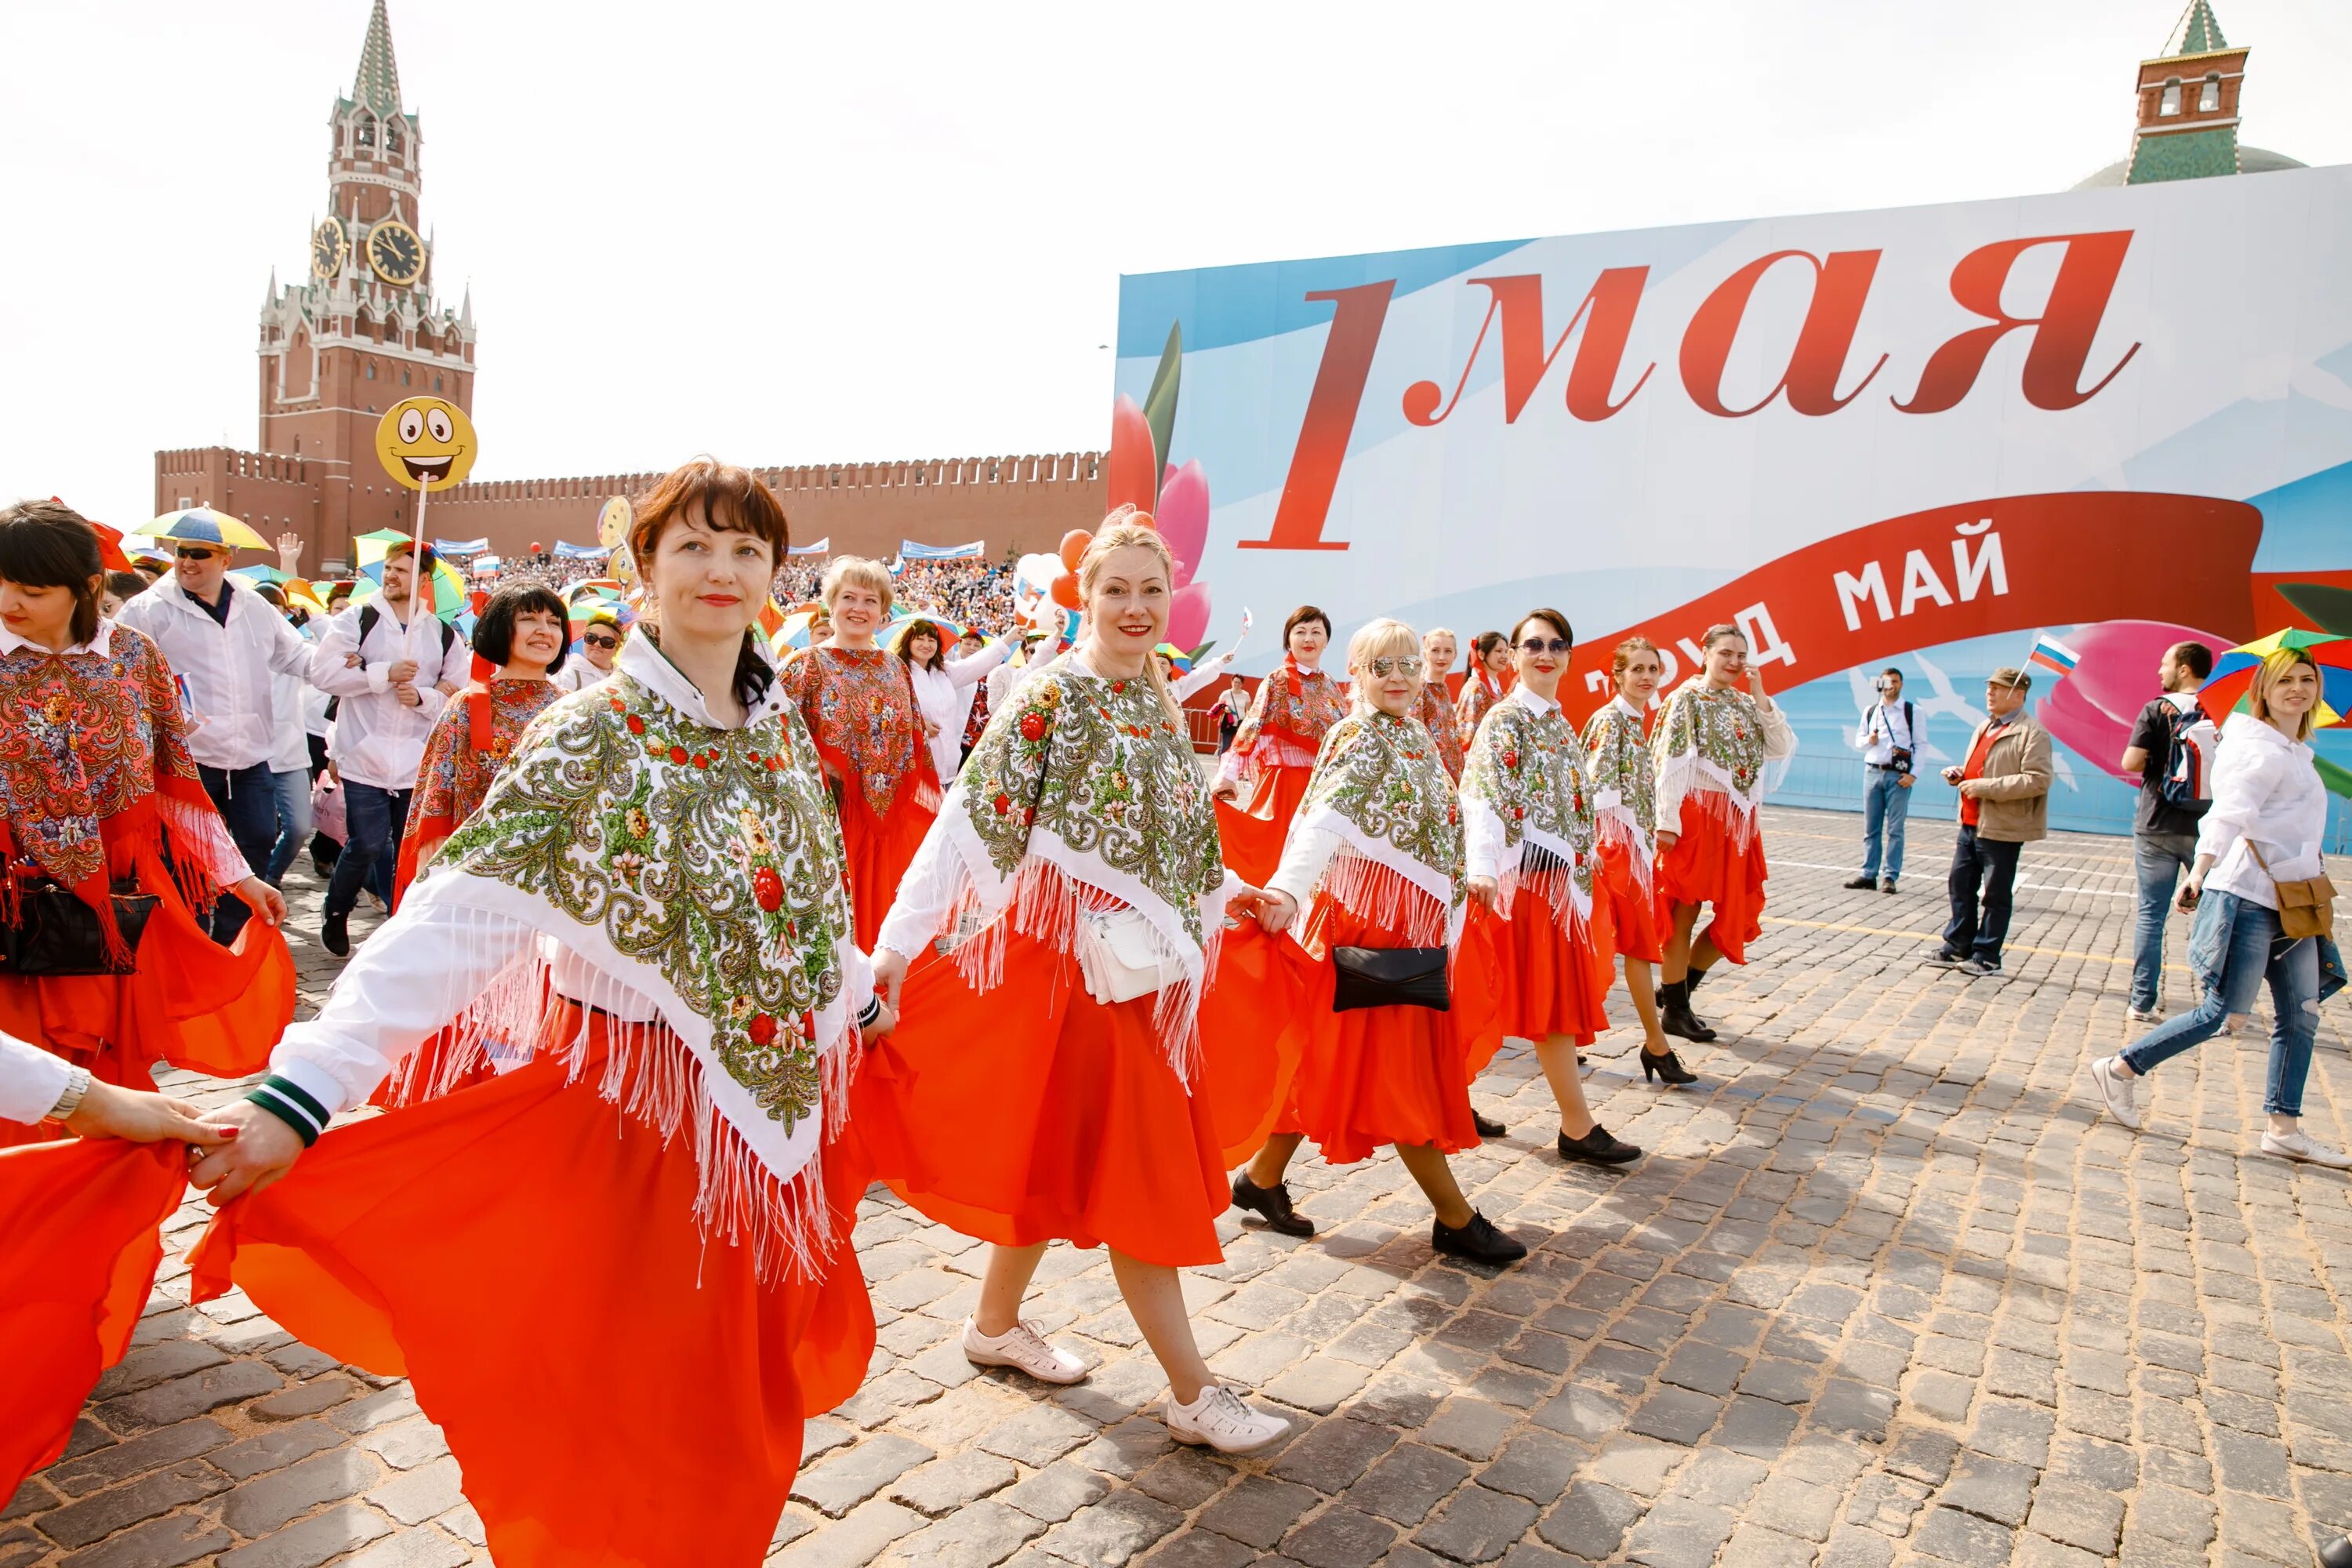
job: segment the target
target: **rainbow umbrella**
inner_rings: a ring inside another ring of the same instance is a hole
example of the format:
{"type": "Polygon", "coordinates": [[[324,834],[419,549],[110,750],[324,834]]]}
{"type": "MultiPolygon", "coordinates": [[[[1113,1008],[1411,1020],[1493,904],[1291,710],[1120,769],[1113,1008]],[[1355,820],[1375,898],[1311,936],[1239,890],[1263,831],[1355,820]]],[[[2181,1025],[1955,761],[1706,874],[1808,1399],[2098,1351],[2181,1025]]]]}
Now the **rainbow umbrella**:
{"type": "Polygon", "coordinates": [[[953,618],[936,612],[898,606],[895,608],[880,635],[881,640],[890,641],[903,635],[901,628],[914,620],[926,620],[941,628],[951,644],[966,635],[964,624],[953,618]]]}
{"type": "Polygon", "coordinates": [[[2352,710],[2352,637],[2289,627],[2221,654],[2199,694],[2200,704],[2217,724],[2232,712],[2247,711],[2253,672],[2265,658],[2284,647],[2306,651],[2322,676],[2321,705],[2314,719],[2315,729],[2344,724],[2352,710]]]}
{"type": "Polygon", "coordinates": [[[811,629],[816,612],[803,609],[785,616],[771,640],[773,650],[780,654],[788,648],[807,648],[811,642],[811,629]]]}
{"type": "Polygon", "coordinates": [[[140,532],[155,539],[201,542],[229,548],[270,549],[261,535],[244,521],[205,506],[161,514],[140,532]]]}
{"type": "Polygon", "coordinates": [[[1179,675],[1190,674],[1193,667],[1193,655],[1164,641],[1154,648],[1154,653],[1169,658],[1179,675]]]}

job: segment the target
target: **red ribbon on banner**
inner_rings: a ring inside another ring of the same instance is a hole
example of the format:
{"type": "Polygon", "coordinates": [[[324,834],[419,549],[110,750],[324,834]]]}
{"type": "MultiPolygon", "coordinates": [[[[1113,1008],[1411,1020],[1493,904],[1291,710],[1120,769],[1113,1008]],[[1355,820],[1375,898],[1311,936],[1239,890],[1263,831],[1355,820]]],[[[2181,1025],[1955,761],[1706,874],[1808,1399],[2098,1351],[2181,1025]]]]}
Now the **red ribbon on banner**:
{"type": "Polygon", "coordinates": [[[2070,492],[1968,501],[1865,525],[1792,552],[1672,611],[1601,638],[1580,641],[1559,695],[1579,721],[1610,698],[1612,652],[1628,636],[1645,636],[1670,658],[1670,680],[1697,672],[1699,640],[1710,625],[1739,624],[1773,690],[1916,649],[1995,634],[2119,619],[2143,619],[2200,626],[2242,643],[2256,636],[2249,584],[2263,521],[2258,509],[2242,502],[2199,496],[2124,492],[2070,492]]]}

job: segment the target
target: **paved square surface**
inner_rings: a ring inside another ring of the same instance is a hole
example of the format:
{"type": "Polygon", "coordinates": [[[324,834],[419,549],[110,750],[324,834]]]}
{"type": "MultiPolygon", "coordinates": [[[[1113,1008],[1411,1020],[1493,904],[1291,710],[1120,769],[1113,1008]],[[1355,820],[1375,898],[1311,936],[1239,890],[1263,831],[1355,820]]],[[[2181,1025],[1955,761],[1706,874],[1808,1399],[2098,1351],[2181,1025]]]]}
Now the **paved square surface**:
{"type": "MultiPolygon", "coordinates": [[[[1620,1175],[1561,1165],[1549,1097],[1523,1047],[1499,1058],[1474,1096],[1511,1134],[1455,1163],[1476,1204],[1536,1249],[1499,1274],[1435,1260],[1423,1203],[1391,1155],[1344,1169],[1302,1155],[1291,1179],[1323,1235],[1297,1243],[1228,1220],[1225,1264],[1188,1274],[1197,1328],[1214,1367],[1297,1423],[1284,1447],[1237,1461],[1174,1447],[1152,1412],[1164,1388],[1097,1253],[1050,1250],[1032,1311],[1099,1365],[1089,1384],[1056,1393],[965,1363],[955,1344],[984,1249],[877,1195],[856,1237],[882,1328],[869,1383],[848,1406],[817,1421],[770,1561],[800,1568],[867,1564],[1349,1568],[1633,1562],[1681,1565],[2308,1564],[2315,1539],[2352,1522],[2352,1366],[2345,1354],[2352,1229],[2346,1177],[2257,1155],[2265,1039],[2216,1040],[2158,1073],[2147,1132],[2096,1121],[2080,1068],[2126,1041],[2132,886],[2129,841],[2064,835],[2026,851],[2006,976],[1976,980],[1922,964],[1940,929],[1950,825],[1914,821],[1905,888],[1893,897],[1838,888],[1858,862],[1858,817],[1768,808],[1772,902],[1751,964],[1709,981],[1699,1001],[1725,1037],[1685,1054],[1704,1082],[1673,1093],[1644,1087],[1623,1027],[1591,1050],[1589,1092],[1603,1122],[1651,1152],[1620,1175]]],[[[0,1516],[0,1567],[158,1568],[199,1562],[231,1568],[443,1568],[488,1560],[454,1460],[401,1384],[370,1379],[298,1345],[238,1297],[191,1310],[170,1262],[131,1354],[100,1384],[68,1458],[29,1480],[0,1516]]],[[[2327,1005],[2306,1110],[2315,1134],[2345,1142],[2347,1007],[2327,1005]]],[[[319,889],[306,880],[295,899],[307,1008],[335,968],[314,943],[319,889]]],[[[2174,917],[2165,1002],[2186,1006],[2185,919],[2174,917]]],[[[191,1203],[174,1222],[173,1253],[194,1241],[206,1211],[191,1203]]]]}

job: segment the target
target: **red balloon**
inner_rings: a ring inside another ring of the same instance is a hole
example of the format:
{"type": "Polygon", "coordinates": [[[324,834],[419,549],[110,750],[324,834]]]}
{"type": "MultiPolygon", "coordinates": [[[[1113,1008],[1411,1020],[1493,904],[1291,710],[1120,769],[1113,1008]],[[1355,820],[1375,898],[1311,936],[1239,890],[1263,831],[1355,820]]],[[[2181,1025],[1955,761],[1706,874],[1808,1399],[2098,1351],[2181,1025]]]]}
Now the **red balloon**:
{"type": "Polygon", "coordinates": [[[1074,572],[1077,569],[1084,552],[1091,542],[1092,535],[1087,530],[1072,530],[1065,534],[1059,544],[1059,557],[1066,569],[1074,572]]]}
{"type": "Polygon", "coordinates": [[[1076,609],[1080,607],[1079,580],[1075,573],[1066,573],[1055,578],[1050,588],[1050,596],[1055,604],[1066,609],[1076,609]]]}

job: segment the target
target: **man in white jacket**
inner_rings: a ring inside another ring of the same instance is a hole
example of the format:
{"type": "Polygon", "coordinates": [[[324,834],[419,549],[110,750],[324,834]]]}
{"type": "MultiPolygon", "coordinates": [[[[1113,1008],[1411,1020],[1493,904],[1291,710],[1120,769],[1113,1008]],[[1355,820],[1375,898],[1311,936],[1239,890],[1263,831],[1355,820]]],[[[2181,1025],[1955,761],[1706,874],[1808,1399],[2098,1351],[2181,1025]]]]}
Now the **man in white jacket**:
{"type": "Polygon", "coordinates": [[[336,699],[337,709],[330,754],[344,793],[348,833],[325,896],[322,943],[338,957],[348,953],[347,920],[364,883],[390,908],[393,872],[415,783],[431,730],[448,697],[463,689],[469,677],[471,652],[464,638],[417,602],[409,545],[394,545],[383,563],[382,594],[333,618],[310,658],[310,680],[336,699]]]}
{"type": "MultiPolygon", "coordinates": [[[[280,736],[274,674],[306,672],[312,647],[248,583],[227,575],[230,551],[223,544],[175,540],[173,574],[128,601],[117,621],[154,640],[176,677],[189,725],[188,746],[203,784],[255,875],[265,873],[278,833],[277,801],[270,764],[280,736]]],[[[211,934],[223,944],[233,941],[249,911],[242,900],[224,898],[212,917],[211,934]]]]}

